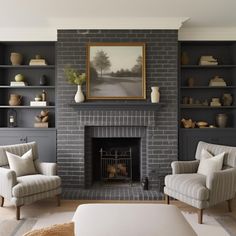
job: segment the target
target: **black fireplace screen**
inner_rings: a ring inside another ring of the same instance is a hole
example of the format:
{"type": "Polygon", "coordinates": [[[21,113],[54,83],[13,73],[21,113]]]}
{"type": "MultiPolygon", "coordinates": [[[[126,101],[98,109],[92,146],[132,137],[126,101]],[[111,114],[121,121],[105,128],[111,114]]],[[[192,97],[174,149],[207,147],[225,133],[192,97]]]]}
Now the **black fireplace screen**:
{"type": "Polygon", "coordinates": [[[138,182],[140,181],[140,144],[141,138],[115,138],[92,138],[92,166],[93,182],[98,181],[121,181],[125,180],[129,181],[138,182]]]}
{"type": "Polygon", "coordinates": [[[105,181],[108,180],[123,180],[132,181],[132,151],[131,146],[129,149],[123,150],[116,149],[107,151],[102,149],[101,147],[100,151],[100,155],[101,167],[100,166],[101,174],[101,180],[105,181]]]}

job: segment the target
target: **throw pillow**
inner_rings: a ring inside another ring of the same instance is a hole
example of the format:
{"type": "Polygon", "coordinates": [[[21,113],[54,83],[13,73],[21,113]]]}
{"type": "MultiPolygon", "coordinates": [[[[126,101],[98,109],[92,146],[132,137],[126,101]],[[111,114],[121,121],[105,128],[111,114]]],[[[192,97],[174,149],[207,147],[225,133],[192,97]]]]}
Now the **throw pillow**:
{"type": "Polygon", "coordinates": [[[10,168],[10,169],[15,171],[17,177],[25,175],[35,174],[37,173],[34,165],[33,158],[32,149],[31,149],[24,154],[21,157],[12,153],[6,151],[6,153],[8,160],[10,168]]]}
{"type": "Polygon", "coordinates": [[[202,149],[201,153],[201,157],[200,162],[197,173],[199,174],[206,175],[206,176],[214,172],[218,171],[222,169],[223,161],[225,153],[225,152],[219,154],[215,156],[214,156],[206,150],[204,149],[202,149]]]}

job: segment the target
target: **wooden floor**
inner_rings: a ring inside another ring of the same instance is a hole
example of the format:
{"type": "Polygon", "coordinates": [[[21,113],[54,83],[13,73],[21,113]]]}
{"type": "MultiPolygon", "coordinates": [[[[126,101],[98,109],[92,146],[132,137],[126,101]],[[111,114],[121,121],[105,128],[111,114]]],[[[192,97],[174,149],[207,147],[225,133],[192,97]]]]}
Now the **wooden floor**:
{"type": "MultiPolygon", "coordinates": [[[[59,207],[56,206],[56,199],[49,199],[40,201],[33,204],[26,206],[21,207],[21,218],[37,217],[46,213],[65,212],[71,211],[75,211],[78,206],[79,205],[87,203],[148,203],[159,203],[157,204],[163,203],[164,205],[164,201],[94,201],[88,200],[90,201],[82,200],[61,200],[61,206],[59,207]]],[[[227,202],[224,202],[220,204],[209,209],[205,209],[205,213],[211,215],[222,215],[228,213],[227,202]]],[[[3,208],[0,208],[0,216],[7,219],[15,217],[15,208],[13,205],[6,201],[3,208]]],[[[196,212],[196,209],[190,206],[185,204],[178,201],[170,201],[170,204],[176,205],[180,209],[185,212],[189,212],[191,213],[196,212]]],[[[233,211],[231,214],[236,217],[236,197],[232,203],[232,207],[233,211]]]]}

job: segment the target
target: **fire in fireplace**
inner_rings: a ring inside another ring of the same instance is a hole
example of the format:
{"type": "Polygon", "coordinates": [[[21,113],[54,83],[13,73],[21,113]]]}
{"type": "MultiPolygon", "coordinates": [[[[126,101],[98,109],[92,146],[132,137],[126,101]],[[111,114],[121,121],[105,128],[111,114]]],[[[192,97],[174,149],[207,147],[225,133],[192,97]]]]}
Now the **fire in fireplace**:
{"type": "Polygon", "coordinates": [[[92,161],[93,177],[93,181],[130,181],[128,182],[136,181],[134,182],[140,181],[140,138],[92,138],[92,161]]]}
{"type": "Polygon", "coordinates": [[[102,147],[100,151],[100,155],[101,165],[100,164],[101,171],[101,180],[105,181],[110,180],[125,180],[132,181],[132,147],[125,149],[116,149],[104,150],[102,147]]]}

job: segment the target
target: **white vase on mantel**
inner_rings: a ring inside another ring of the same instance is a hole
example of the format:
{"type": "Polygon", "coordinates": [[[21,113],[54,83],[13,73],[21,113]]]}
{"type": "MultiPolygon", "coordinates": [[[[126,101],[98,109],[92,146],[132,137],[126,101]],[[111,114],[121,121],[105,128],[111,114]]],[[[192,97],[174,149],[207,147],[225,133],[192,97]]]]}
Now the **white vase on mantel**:
{"type": "Polygon", "coordinates": [[[154,103],[159,103],[160,99],[159,87],[158,86],[155,86],[151,87],[152,92],[151,93],[151,102],[154,103]]]}
{"type": "Polygon", "coordinates": [[[75,95],[74,99],[76,103],[80,103],[84,102],[85,99],[84,94],[83,94],[81,85],[78,85],[77,87],[77,91],[75,95]]]}

